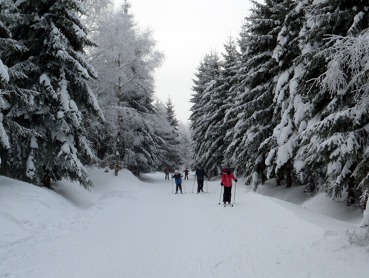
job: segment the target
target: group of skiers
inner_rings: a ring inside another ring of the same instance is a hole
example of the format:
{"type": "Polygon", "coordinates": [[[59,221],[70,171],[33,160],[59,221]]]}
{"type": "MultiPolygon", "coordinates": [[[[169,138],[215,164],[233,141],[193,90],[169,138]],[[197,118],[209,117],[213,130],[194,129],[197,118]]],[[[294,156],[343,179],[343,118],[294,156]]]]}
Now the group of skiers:
{"type": "MultiPolygon", "coordinates": [[[[226,203],[231,204],[231,200],[232,182],[233,181],[237,182],[237,179],[233,173],[230,168],[222,168],[222,175],[220,185],[224,188],[223,195],[223,202],[225,207],[226,203]]],[[[195,173],[197,181],[197,193],[204,192],[203,188],[204,184],[205,177],[210,180],[208,176],[203,167],[200,167],[196,169],[195,173]]],[[[171,178],[175,180],[176,188],[175,195],[179,190],[182,195],[182,179],[183,175],[179,171],[175,171],[171,178]]],[[[169,179],[169,174],[170,170],[167,166],[165,169],[165,179],[169,179]]],[[[184,179],[188,179],[189,170],[187,168],[182,172],[186,173],[184,179]]]]}

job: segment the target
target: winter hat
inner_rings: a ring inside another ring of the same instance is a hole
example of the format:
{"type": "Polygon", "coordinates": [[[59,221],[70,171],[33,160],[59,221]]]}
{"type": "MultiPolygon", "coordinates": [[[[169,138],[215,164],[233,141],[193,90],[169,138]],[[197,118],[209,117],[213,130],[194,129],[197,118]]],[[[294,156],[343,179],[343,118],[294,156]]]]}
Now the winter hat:
{"type": "Polygon", "coordinates": [[[225,173],[229,174],[231,172],[230,169],[225,167],[224,169],[223,167],[223,173],[225,173]]]}

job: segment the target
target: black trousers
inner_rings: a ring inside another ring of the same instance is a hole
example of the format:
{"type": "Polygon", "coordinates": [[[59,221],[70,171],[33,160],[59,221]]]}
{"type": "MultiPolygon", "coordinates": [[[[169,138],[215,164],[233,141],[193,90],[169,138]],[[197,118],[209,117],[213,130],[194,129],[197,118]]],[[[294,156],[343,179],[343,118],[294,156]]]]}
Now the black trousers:
{"type": "Polygon", "coordinates": [[[182,185],[176,185],[176,194],[178,192],[178,188],[182,194],[182,185]]]}
{"type": "Polygon", "coordinates": [[[203,189],[204,179],[197,179],[198,187],[197,192],[200,193],[198,192],[203,191],[203,189]]]}
{"type": "Polygon", "coordinates": [[[224,187],[223,200],[224,203],[228,202],[231,203],[231,193],[232,187],[230,187],[222,186],[224,187]]]}

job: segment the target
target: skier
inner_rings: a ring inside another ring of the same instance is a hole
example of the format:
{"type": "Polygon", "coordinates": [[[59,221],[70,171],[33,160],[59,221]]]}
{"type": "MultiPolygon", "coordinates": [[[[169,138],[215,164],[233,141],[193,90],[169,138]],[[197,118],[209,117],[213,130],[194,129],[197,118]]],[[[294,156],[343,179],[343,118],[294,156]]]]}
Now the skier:
{"type": "Polygon", "coordinates": [[[204,192],[203,189],[204,182],[204,178],[207,177],[208,179],[208,176],[205,171],[203,167],[199,167],[199,168],[195,170],[197,171],[195,173],[197,177],[197,182],[198,186],[197,193],[204,192]]]}
{"type": "Polygon", "coordinates": [[[176,194],[178,193],[178,189],[179,189],[181,194],[182,194],[182,175],[178,172],[180,171],[175,171],[174,175],[171,177],[175,179],[176,189],[175,195],[176,194]]]}
{"type": "Polygon", "coordinates": [[[237,182],[237,178],[234,175],[229,168],[224,168],[223,171],[221,182],[221,186],[225,187],[224,188],[223,198],[224,206],[226,206],[227,201],[230,205],[231,201],[232,181],[233,179],[236,183],[237,182]]]}
{"type": "Polygon", "coordinates": [[[184,180],[185,179],[186,180],[187,179],[188,181],[189,177],[188,179],[189,170],[187,168],[183,171],[185,174],[184,180]]]}
{"type": "Polygon", "coordinates": [[[169,180],[169,174],[170,170],[168,166],[167,166],[164,171],[165,173],[165,180],[169,180]]]}

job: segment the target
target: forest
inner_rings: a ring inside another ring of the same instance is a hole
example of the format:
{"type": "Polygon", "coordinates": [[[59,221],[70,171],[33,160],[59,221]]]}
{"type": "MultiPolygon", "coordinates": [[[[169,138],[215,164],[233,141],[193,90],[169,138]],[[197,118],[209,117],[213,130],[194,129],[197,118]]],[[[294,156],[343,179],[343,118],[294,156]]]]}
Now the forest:
{"type": "Polygon", "coordinates": [[[110,0],[38,0],[0,0],[0,150],[2,175],[40,185],[48,175],[53,180],[67,179],[78,182],[87,189],[92,184],[84,166],[94,164],[104,167],[124,167],[136,174],[161,171],[167,166],[176,168],[185,164],[194,168],[201,165],[213,176],[219,175],[222,166],[234,167],[255,190],[268,179],[276,179],[278,185],[292,186],[296,184],[304,185],[306,194],[324,191],[332,198],[345,197],[348,205],[358,205],[365,208],[369,192],[369,144],[368,140],[369,124],[369,2],[361,0],[266,0],[262,3],[255,1],[249,15],[245,16],[239,36],[224,43],[226,52],[219,54],[213,51],[205,55],[194,74],[191,102],[191,136],[181,130],[170,97],[165,104],[155,98],[154,71],[163,63],[164,55],[157,47],[151,30],[140,30],[134,18],[130,2],[126,1],[116,9],[110,0]]]}
{"type": "Polygon", "coordinates": [[[191,123],[193,131],[194,160],[216,175],[223,165],[233,166],[247,178],[247,183],[255,190],[267,180],[275,179],[277,185],[284,185],[288,188],[294,185],[304,185],[306,194],[313,195],[318,191],[326,192],[331,198],[344,198],[348,205],[358,205],[365,208],[368,197],[369,175],[369,147],[368,143],[369,121],[369,2],[360,0],[266,0],[261,3],[253,0],[253,7],[244,21],[238,38],[231,38],[225,44],[225,52],[220,55],[213,51],[204,56],[195,74],[192,98],[191,123]]]}
{"type": "Polygon", "coordinates": [[[65,178],[79,183],[87,189],[92,183],[85,169],[85,165],[126,168],[136,174],[165,169],[166,165],[175,168],[189,161],[190,137],[179,125],[170,97],[165,103],[155,98],[153,73],[162,63],[164,55],[157,47],[150,30],[141,30],[135,21],[128,0],[116,8],[110,0],[17,1],[1,0],[0,5],[0,137],[1,173],[5,176],[41,185],[46,177],[55,181],[65,178]]]}

